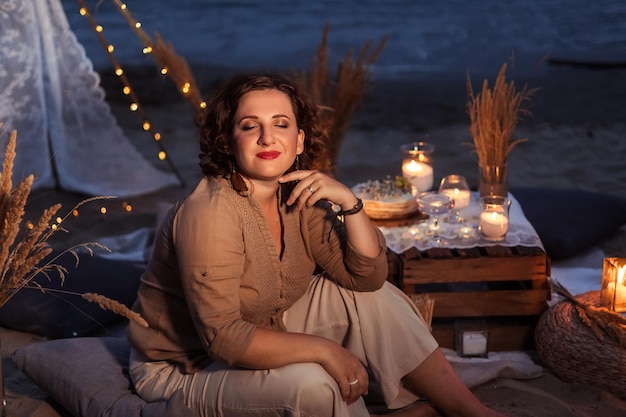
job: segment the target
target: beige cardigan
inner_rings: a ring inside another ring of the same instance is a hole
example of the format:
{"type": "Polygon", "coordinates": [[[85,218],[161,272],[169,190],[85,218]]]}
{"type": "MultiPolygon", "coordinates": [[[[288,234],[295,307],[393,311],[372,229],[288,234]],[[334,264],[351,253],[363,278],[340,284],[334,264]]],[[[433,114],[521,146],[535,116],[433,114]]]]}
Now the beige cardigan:
{"type": "Polygon", "coordinates": [[[377,228],[381,253],[374,259],[362,256],[345,243],[343,226],[339,221],[333,222],[334,215],[326,202],[298,212],[281,203],[280,210],[284,231],[284,252],[281,259],[259,204],[253,197],[239,195],[225,179],[204,178],[192,193],[171,209],[156,236],[154,251],[142,279],[134,309],[146,319],[150,327],[144,328],[131,322],[127,335],[133,347],[149,359],[174,361],[183,365],[186,373],[201,369],[217,358],[231,364],[236,362],[249,346],[256,327],[283,329],[282,315],[306,290],[317,265],[342,286],[359,291],[372,291],[381,287],[387,276],[386,246],[384,238],[377,228]]]}

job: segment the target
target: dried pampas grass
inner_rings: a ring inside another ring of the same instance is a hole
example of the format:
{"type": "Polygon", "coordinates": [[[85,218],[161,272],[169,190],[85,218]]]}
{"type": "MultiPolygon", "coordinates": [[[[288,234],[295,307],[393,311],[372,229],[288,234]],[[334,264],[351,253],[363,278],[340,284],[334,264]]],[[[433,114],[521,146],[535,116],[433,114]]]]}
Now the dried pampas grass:
{"type": "Polygon", "coordinates": [[[340,149],[341,144],[353,115],[360,102],[369,89],[370,75],[369,69],[376,60],[386,44],[388,37],[383,37],[376,48],[370,53],[371,41],[365,43],[355,61],[353,57],[353,50],[349,51],[338,65],[334,80],[331,80],[328,58],[328,35],[330,27],[327,23],[324,28],[321,42],[318,48],[309,73],[305,71],[294,73],[295,82],[309,94],[313,100],[323,111],[323,115],[329,128],[327,148],[331,164],[334,168],[340,149]]]}
{"type": "MultiPolygon", "coordinates": [[[[21,181],[16,188],[13,188],[12,177],[14,163],[17,132],[13,131],[8,142],[0,178],[0,309],[23,288],[37,289],[44,292],[60,292],[69,294],[82,295],[66,291],[49,289],[32,280],[40,274],[51,280],[51,272],[57,272],[62,285],[68,272],[66,268],[56,263],[59,257],[68,253],[74,256],[77,266],[79,262],[79,250],[86,251],[90,256],[96,248],[109,251],[106,247],[96,242],[83,243],[71,247],[40,265],[53,250],[47,241],[58,231],[68,231],[61,226],[72,212],[81,206],[92,201],[111,198],[107,196],[86,199],[80,202],[62,218],[56,216],[61,207],[58,203],[44,210],[36,224],[31,224],[23,231],[21,227],[27,201],[30,194],[34,176],[30,175],[21,181]]],[[[89,301],[96,302],[101,306],[134,321],[143,326],[147,326],[145,320],[119,303],[96,294],[91,294],[87,297],[82,297],[89,301]]]]}
{"type": "Polygon", "coordinates": [[[525,106],[537,89],[528,89],[526,85],[520,91],[516,90],[513,80],[507,83],[505,74],[507,67],[504,63],[499,72],[492,90],[489,86],[488,81],[484,80],[481,91],[475,94],[468,75],[467,86],[469,99],[466,108],[470,118],[470,132],[473,139],[473,146],[481,165],[502,166],[506,164],[508,156],[515,146],[527,140],[523,139],[512,140],[513,134],[521,115],[531,114],[525,106]]]}

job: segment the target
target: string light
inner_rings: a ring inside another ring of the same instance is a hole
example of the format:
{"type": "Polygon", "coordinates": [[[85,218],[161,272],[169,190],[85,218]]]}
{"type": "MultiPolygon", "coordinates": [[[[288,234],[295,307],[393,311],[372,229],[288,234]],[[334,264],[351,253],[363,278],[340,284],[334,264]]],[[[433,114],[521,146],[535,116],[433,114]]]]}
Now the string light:
{"type": "Polygon", "coordinates": [[[154,59],[161,67],[161,73],[164,75],[169,74],[178,87],[183,96],[192,103],[194,107],[202,109],[206,107],[206,102],[203,101],[194,81],[186,62],[175,54],[173,48],[165,46],[157,34],[157,42],[153,43],[152,39],[141,29],[141,23],[135,20],[127,9],[126,5],[119,0],[113,0],[114,3],[144,45],[143,54],[151,54],[154,59]],[[175,72],[167,67],[172,66],[177,67],[175,72]]]}
{"type": "MultiPolygon", "coordinates": [[[[167,155],[161,140],[161,134],[153,129],[148,117],[140,103],[140,102],[130,83],[117,59],[113,53],[115,49],[114,46],[107,41],[103,34],[104,30],[103,26],[98,24],[83,0],[78,0],[80,7],[79,12],[82,16],[86,17],[94,30],[101,45],[107,54],[115,69],[115,75],[123,82],[123,94],[129,96],[131,100],[129,107],[130,112],[138,112],[142,121],[142,128],[151,134],[159,149],[157,156],[159,160],[167,162],[171,170],[176,175],[182,187],[186,183],[171,159],[166,157],[167,155]]],[[[116,3],[121,11],[126,11],[126,5],[116,1],[116,3]]],[[[138,22],[135,22],[135,28],[139,29],[142,25],[138,22]]],[[[152,50],[151,45],[148,49],[152,50]]]]}

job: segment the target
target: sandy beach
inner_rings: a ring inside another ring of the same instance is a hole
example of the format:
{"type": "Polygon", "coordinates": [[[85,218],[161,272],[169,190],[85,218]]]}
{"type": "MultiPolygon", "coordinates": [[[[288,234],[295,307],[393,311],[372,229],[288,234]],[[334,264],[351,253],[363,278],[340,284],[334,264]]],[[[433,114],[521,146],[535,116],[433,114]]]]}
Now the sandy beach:
{"type": "MultiPolygon", "coordinates": [[[[626,146],[626,69],[598,70],[544,64],[534,77],[514,80],[519,89],[524,85],[537,90],[530,103],[531,116],[522,117],[514,136],[528,139],[513,150],[509,159],[508,186],[545,187],[594,191],[626,198],[626,166],[623,157],[626,146]]],[[[419,77],[400,79],[372,79],[370,90],[356,111],[336,162],[336,176],[349,186],[363,181],[400,175],[401,157],[399,149],[402,144],[420,139],[435,144],[434,173],[436,183],[445,175],[454,173],[464,175],[472,187],[477,187],[477,156],[470,151],[469,118],[465,110],[467,100],[466,77],[446,74],[434,75],[429,78],[419,77]]],[[[137,80],[135,85],[147,114],[162,133],[162,141],[170,159],[184,181],[183,186],[167,188],[151,194],[107,202],[107,215],[100,215],[100,205],[91,203],[81,209],[83,216],[73,219],[74,225],[60,243],[79,242],[86,236],[96,237],[104,233],[115,234],[154,224],[156,204],[160,201],[173,202],[194,187],[200,177],[197,161],[197,129],[194,124],[192,106],[177,93],[169,82],[154,74],[153,68],[127,69],[128,76],[137,80]],[[132,213],[123,208],[127,202],[133,206],[132,213]]],[[[127,136],[137,149],[160,169],[168,170],[167,163],[157,160],[157,147],[151,137],[141,129],[141,118],[128,110],[127,98],[121,94],[119,80],[108,72],[102,72],[102,83],[112,110],[127,136]]],[[[60,201],[67,211],[86,196],[50,189],[33,192],[28,209],[37,214],[43,208],[60,201]]],[[[222,68],[200,67],[193,70],[201,90],[206,95],[231,72],[222,68]]],[[[475,85],[482,83],[483,77],[471,76],[475,85]]],[[[496,71],[487,77],[492,84],[496,71]]]]}
{"type": "MultiPolygon", "coordinates": [[[[520,121],[516,136],[529,139],[514,149],[509,162],[509,185],[590,190],[626,198],[626,68],[596,70],[587,68],[545,64],[536,76],[515,80],[517,84],[539,89],[532,101],[532,116],[520,121]]],[[[468,129],[469,119],[465,111],[467,97],[465,77],[440,74],[402,79],[374,79],[369,93],[359,107],[343,143],[336,170],[337,177],[349,185],[400,173],[400,144],[424,139],[435,144],[435,179],[454,173],[466,176],[471,185],[476,185],[477,159],[465,144],[471,140],[468,129]]],[[[159,202],[173,202],[193,187],[200,178],[196,158],[197,131],[193,123],[191,105],[183,100],[169,87],[148,77],[141,82],[140,95],[146,97],[144,104],[148,114],[163,133],[165,148],[185,181],[185,186],[166,189],[152,194],[107,202],[107,215],[100,214],[100,205],[91,203],[81,209],[81,215],[66,225],[69,232],[51,242],[54,246],[61,247],[154,226],[159,202]],[[130,203],[134,209],[130,212],[125,211],[121,203],[130,203]]],[[[479,398],[495,408],[512,416],[529,417],[559,416],[563,417],[626,416],[626,402],[596,387],[561,381],[546,368],[542,377],[527,380],[499,379],[473,389],[479,398]]],[[[46,397],[17,370],[7,357],[14,349],[38,339],[32,335],[9,331],[0,333],[8,403],[8,415],[18,417],[45,415],[39,399],[46,397]]],[[[155,159],[156,149],[150,138],[141,129],[141,120],[127,110],[127,105],[117,91],[114,78],[104,72],[101,79],[112,109],[130,140],[150,161],[155,159]]],[[[26,218],[39,216],[42,209],[58,202],[67,210],[86,197],[61,190],[38,190],[31,195],[26,218]]],[[[195,72],[206,94],[229,71],[200,68],[195,72]]],[[[614,241],[626,250],[623,228],[614,241]]],[[[473,82],[482,83],[482,77],[472,76],[473,82]]]]}

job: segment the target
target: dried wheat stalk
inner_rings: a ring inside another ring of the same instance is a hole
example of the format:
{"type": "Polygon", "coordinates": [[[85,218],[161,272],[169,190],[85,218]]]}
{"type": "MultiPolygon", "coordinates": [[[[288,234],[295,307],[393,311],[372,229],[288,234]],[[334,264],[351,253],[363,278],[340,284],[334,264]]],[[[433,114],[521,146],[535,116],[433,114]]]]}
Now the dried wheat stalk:
{"type": "Polygon", "coordinates": [[[156,32],[152,51],[152,55],[155,61],[162,67],[167,69],[168,76],[172,79],[183,96],[198,110],[205,105],[201,94],[187,61],[182,57],[176,54],[174,48],[171,43],[166,43],[156,32]]]}
{"type": "Polygon", "coordinates": [[[410,298],[413,302],[417,308],[425,322],[430,330],[432,330],[432,322],[434,306],[435,300],[431,298],[428,294],[415,294],[410,294],[410,298]]]}
{"type": "Polygon", "coordinates": [[[620,347],[626,348],[626,318],[603,307],[596,307],[587,305],[580,303],[576,303],[576,309],[581,320],[586,325],[599,340],[604,341],[607,337],[618,343],[620,347]]]}
{"type": "Polygon", "coordinates": [[[294,77],[297,84],[310,94],[313,100],[321,109],[325,110],[324,115],[329,128],[327,148],[332,167],[334,166],[340,150],[342,142],[352,117],[360,102],[369,89],[370,75],[369,70],[384,48],[388,38],[387,36],[383,37],[376,48],[370,53],[371,41],[366,42],[362,48],[356,60],[353,59],[353,50],[349,51],[338,65],[334,81],[330,77],[328,58],[328,35],[330,27],[327,23],[323,31],[322,38],[309,72],[295,72],[294,77]]]}
{"type": "Polygon", "coordinates": [[[581,320],[599,340],[604,341],[607,337],[618,343],[619,346],[626,348],[626,318],[604,307],[597,307],[583,303],[576,299],[569,291],[556,281],[551,281],[552,288],[559,294],[565,297],[575,305],[578,315],[581,320]]]}
{"type": "MultiPolygon", "coordinates": [[[[63,284],[67,270],[56,262],[60,256],[68,253],[73,255],[77,265],[79,261],[78,250],[83,249],[93,256],[93,249],[98,248],[108,251],[106,247],[96,242],[83,243],[69,248],[41,265],[40,264],[52,251],[48,241],[56,232],[67,231],[60,226],[74,210],[87,203],[96,200],[113,198],[108,196],[88,198],[80,202],[60,220],[51,224],[61,206],[56,204],[45,210],[37,223],[24,232],[20,231],[26,205],[34,178],[32,174],[22,180],[14,190],[12,180],[17,132],[13,131],[8,142],[0,178],[0,308],[6,304],[16,293],[25,288],[34,288],[44,291],[56,291],[44,287],[33,280],[39,273],[50,279],[50,273],[55,270],[63,284]]],[[[111,310],[143,325],[145,320],[138,320],[135,314],[130,314],[115,304],[114,300],[104,301],[104,296],[92,297],[95,301],[111,310]]]]}
{"type": "Polygon", "coordinates": [[[128,319],[144,327],[149,327],[145,319],[137,313],[131,310],[123,304],[102,295],[94,293],[82,293],[82,298],[90,302],[97,303],[102,309],[111,311],[128,319]]]}
{"type": "Polygon", "coordinates": [[[469,99],[466,108],[470,118],[470,132],[473,139],[473,145],[481,165],[502,166],[506,164],[508,156],[514,147],[527,139],[512,140],[513,134],[521,115],[530,114],[525,106],[536,90],[523,87],[521,91],[517,91],[513,81],[507,83],[505,74],[507,65],[503,64],[496,79],[493,89],[489,88],[488,80],[484,80],[481,92],[475,94],[468,75],[467,86],[469,99]]]}

